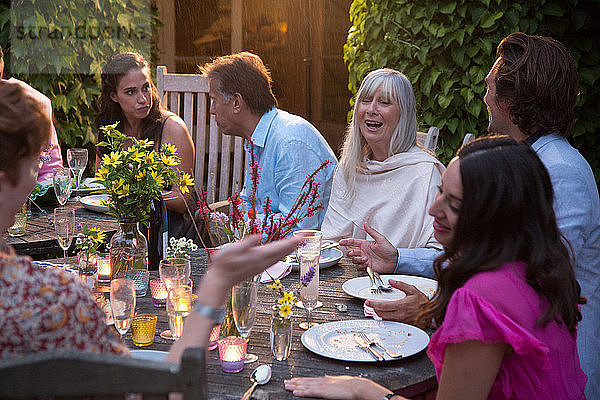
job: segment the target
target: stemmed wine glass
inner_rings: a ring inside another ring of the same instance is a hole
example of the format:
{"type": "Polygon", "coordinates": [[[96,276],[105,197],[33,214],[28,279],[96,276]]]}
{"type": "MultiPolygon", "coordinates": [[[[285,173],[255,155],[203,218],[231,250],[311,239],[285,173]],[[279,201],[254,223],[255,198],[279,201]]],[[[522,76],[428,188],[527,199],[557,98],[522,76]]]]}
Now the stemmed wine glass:
{"type": "Polygon", "coordinates": [[[72,171],[73,175],[76,179],[76,201],[80,201],[79,191],[80,183],[82,175],[86,167],[88,160],[88,150],[84,148],[74,148],[67,150],[67,158],[68,164],[72,171]]]}
{"type": "Polygon", "coordinates": [[[319,283],[319,266],[322,234],[320,231],[312,230],[300,230],[293,233],[296,236],[301,236],[304,241],[297,251],[297,255],[300,266],[300,295],[303,305],[307,312],[307,321],[299,325],[301,329],[308,329],[318,325],[318,323],[311,322],[311,312],[316,307],[318,299],[319,283]]]}
{"type": "Polygon", "coordinates": [[[53,168],[53,185],[56,197],[60,205],[64,206],[68,200],[71,194],[72,176],[69,168],[66,168],[61,166],[53,168]]]}
{"type": "MultiPolygon", "coordinates": [[[[241,337],[247,341],[254,324],[256,311],[258,283],[260,278],[259,274],[232,287],[232,296],[231,300],[234,319],[237,329],[241,337]]],[[[258,357],[254,354],[247,353],[244,363],[251,363],[257,361],[258,357]]]]}
{"type": "Polygon", "coordinates": [[[123,334],[129,330],[135,309],[136,299],[134,284],[133,280],[125,278],[120,278],[111,280],[110,293],[110,301],[113,317],[115,327],[119,333],[122,341],[123,334]]]}
{"type": "Polygon", "coordinates": [[[54,224],[58,242],[63,251],[63,261],[64,265],[67,265],[67,251],[71,244],[71,242],[74,236],[75,224],[75,213],[74,209],[61,208],[54,208],[54,224]]]}

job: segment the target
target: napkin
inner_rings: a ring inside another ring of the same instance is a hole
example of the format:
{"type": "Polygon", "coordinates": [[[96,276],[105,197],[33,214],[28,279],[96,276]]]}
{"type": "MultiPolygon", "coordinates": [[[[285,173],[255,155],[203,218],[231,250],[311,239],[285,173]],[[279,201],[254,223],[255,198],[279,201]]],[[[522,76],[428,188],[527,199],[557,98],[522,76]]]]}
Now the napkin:
{"type": "Polygon", "coordinates": [[[275,279],[280,279],[286,276],[291,272],[292,268],[291,264],[284,262],[280,261],[270,267],[264,272],[262,274],[260,281],[262,283],[267,283],[272,281],[271,276],[275,279]]]}
{"type": "Polygon", "coordinates": [[[366,303],[363,304],[364,315],[367,317],[371,317],[376,320],[382,320],[382,318],[378,316],[374,309],[371,307],[366,305],[366,303]]]}

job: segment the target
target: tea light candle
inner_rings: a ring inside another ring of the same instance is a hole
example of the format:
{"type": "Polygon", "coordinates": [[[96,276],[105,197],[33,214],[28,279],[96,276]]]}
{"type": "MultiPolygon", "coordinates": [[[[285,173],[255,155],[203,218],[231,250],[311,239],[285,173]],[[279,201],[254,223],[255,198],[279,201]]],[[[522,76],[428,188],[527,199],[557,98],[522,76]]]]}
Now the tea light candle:
{"type": "Polygon", "coordinates": [[[246,349],[247,343],[244,338],[231,336],[230,337],[219,339],[218,342],[219,353],[221,361],[222,370],[227,373],[237,373],[244,369],[244,359],[246,355],[246,349]]]}
{"type": "Polygon", "coordinates": [[[110,257],[109,256],[105,257],[97,257],[96,260],[98,275],[98,281],[103,283],[110,282],[111,274],[111,270],[110,257]]]}
{"type": "Polygon", "coordinates": [[[221,325],[215,325],[212,330],[210,336],[208,350],[213,350],[218,347],[217,342],[219,338],[221,325]]]}
{"type": "Polygon", "coordinates": [[[151,297],[152,295],[153,305],[156,307],[165,307],[167,299],[167,290],[162,281],[158,279],[154,279],[150,281],[151,297]]]}

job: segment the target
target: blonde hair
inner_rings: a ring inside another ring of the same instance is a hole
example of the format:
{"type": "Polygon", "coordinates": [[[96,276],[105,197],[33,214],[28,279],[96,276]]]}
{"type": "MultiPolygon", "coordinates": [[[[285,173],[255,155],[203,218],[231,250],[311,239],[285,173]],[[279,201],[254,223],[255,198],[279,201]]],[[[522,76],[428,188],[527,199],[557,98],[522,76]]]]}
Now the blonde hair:
{"type": "Polygon", "coordinates": [[[398,123],[391,137],[388,152],[388,157],[407,151],[416,145],[416,134],[417,130],[415,100],[412,85],[405,75],[393,69],[386,68],[371,71],[363,80],[357,94],[351,121],[348,126],[338,168],[341,168],[347,187],[347,197],[353,198],[355,193],[355,181],[357,173],[366,170],[365,164],[373,152],[360,132],[357,115],[358,105],[362,99],[370,97],[381,86],[382,95],[394,104],[398,105],[400,109],[400,115],[398,123]]]}

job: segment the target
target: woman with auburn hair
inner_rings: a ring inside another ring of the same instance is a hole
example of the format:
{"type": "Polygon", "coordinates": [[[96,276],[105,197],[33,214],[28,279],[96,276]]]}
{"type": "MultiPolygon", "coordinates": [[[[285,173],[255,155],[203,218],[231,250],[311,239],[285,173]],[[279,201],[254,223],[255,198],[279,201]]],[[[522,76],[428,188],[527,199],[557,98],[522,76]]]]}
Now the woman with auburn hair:
{"type": "MultiPolygon", "coordinates": [[[[153,140],[156,151],[165,143],[173,144],[182,163],[176,168],[193,176],[195,153],[193,142],[185,124],[181,118],[161,107],[156,87],[152,81],[148,62],[139,54],[130,52],[117,54],[110,58],[101,73],[102,91],[99,101],[99,112],[95,120],[95,128],[119,122],[117,128],[126,135],[140,139],[153,140]]],[[[186,200],[193,216],[196,207],[193,194],[182,195],[177,187],[173,187],[173,195],[164,196],[168,217],[169,235],[173,237],[195,237],[191,219],[186,210],[186,200]]],[[[99,165],[103,149],[97,148],[96,169],[99,165]]],[[[98,142],[104,140],[103,133],[99,131],[98,142]]]]}
{"type": "MultiPolygon", "coordinates": [[[[0,237],[0,319],[2,326],[0,333],[0,359],[8,358],[46,350],[65,348],[94,352],[127,353],[127,349],[111,331],[110,327],[105,324],[105,316],[78,277],[66,271],[55,269],[42,269],[32,264],[29,257],[17,256],[13,248],[0,237]]],[[[40,154],[50,141],[50,121],[41,104],[27,93],[19,84],[0,82],[0,176],[0,231],[4,231],[13,224],[15,215],[24,203],[35,184],[40,163],[40,154]]]]}
{"type": "Polygon", "coordinates": [[[417,127],[413,89],[408,79],[400,72],[385,68],[370,72],[361,83],[355,102],[352,119],[348,127],[340,161],[334,176],[330,200],[321,229],[324,238],[336,240],[346,237],[364,239],[368,236],[363,228],[366,223],[384,235],[396,247],[408,248],[427,247],[440,247],[433,236],[432,219],[426,212],[433,201],[444,167],[437,159],[416,145],[417,127]]]}
{"type": "MultiPolygon", "coordinates": [[[[553,209],[553,191],[548,172],[532,149],[507,137],[489,137],[476,140],[462,147],[445,171],[439,191],[429,212],[434,218],[435,236],[444,247],[444,253],[435,260],[434,268],[439,284],[435,297],[423,307],[420,319],[426,321],[435,320],[439,327],[432,337],[427,352],[435,367],[439,383],[437,399],[585,399],[584,390],[587,378],[580,367],[576,344],[576,327],[582,316],[578,307],[586,302],[580,293],[567,247],[561,239],[553,209]]],[[[373,382],[363,378],[341,377],[295,378],[285,382],[286,388],[298,396],[350,399],[368,399],[401,398],[373,382]]]]}

